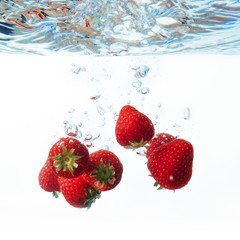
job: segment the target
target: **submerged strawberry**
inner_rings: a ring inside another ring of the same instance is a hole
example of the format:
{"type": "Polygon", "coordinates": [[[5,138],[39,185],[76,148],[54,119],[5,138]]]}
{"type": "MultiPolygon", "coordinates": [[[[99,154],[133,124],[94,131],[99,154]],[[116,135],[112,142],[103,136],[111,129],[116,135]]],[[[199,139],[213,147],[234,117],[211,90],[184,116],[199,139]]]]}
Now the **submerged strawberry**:
{"type": "Polygon", "coordinates": [[[149,147],[147,148],[147,152],[146,157],[148,158],[151,154],[156,148],[169,142],[175,139],[175,138],[177,138],[172,135],[167,133],[159,133],[151,139],[149,143],[149,147]]]}
{"type": "Polygon", "coordinates": [[[42,168],[39,173],[39,177],[38,178],[40,187],[44,190],[48,192],[53,192],[53,195],[57,197],[57,193],[56,192],[60,191],[59,183],[58,182],[58,176],[53,172],[49,159],[47,159],[47,160],[42,168]]]}
{"type": "Polygon", "coordinates": [[[92,186],[83,180],[82,176],[80,176],[76,178],[67,178],[59,177],[58,179],[61,191],[64,197],[69,204],[74,207],[79,208],[90,208],[93,202],[94,203],[100,196],[101,192],[92,187],[92,186]]]}
{"type": "Polygon", "coordinates": [[[110,151],[106,150],[100,150],[90,154],[89,159],[89,166],[82,176],[84,180],[90,184],[95,188],[101,191],[105,191],[110,190],[114,188],[118,185],[121,180],[123,169],[122,163],[120,161],[116,155],[110,151]]]}
{"type": "Polygon", "coordinates": [[[68,137],[66,138],[62,138],[54,144],[50,150],[48,158],[49,158],[51,165],[53,170],[58,176],[68,178],[72,178],[80,176],[85,170],[87,166],[89,157],[89,153],[87,148],[79,141],[74,138],[68,137]]]}
{"type": "Polygon", "coordinates": [[[175,139],[167,143],[156,148],[151,154],[148,159],[147,165],[150,172],[152,176],[159,185],[163,188],[175,190],[184,187],[188,183],[191,178],[192,174],[193,158],[193,147],[191,143],[185,140],[181,139],[175,139]]]}
{"type": "Polygon", "coordinates": [[[121,110],[116,124],[115,133],[117,142],[122,146],[126,147],[127,148],[136,148],[144,146],[154,135],[154,128],[153,124],[149,118],[145,115],[133,107],[129,105],[125,105],[121,110]]]}

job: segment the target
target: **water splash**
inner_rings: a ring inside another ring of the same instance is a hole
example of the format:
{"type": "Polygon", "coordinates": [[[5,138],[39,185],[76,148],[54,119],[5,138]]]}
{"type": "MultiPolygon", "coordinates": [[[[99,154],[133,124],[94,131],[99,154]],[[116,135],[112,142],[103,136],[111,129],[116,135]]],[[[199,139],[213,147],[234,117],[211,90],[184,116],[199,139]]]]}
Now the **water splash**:
{"type": "Polygon", "coordinates": [[[76,52],[85,55],[92,54],[109,55],[144,54],[200,51],[205,52],[240,53],[239,45],[240,41],[240,1],[180,0],[169,0],[165,1],[145,0],[134,1],[120,0],[91,0],[79,1],[75,0],[63,1],[32,1],[16,0],[8,1],[0,1],[0,52],[47,54],[56,51],[76,52]]]}

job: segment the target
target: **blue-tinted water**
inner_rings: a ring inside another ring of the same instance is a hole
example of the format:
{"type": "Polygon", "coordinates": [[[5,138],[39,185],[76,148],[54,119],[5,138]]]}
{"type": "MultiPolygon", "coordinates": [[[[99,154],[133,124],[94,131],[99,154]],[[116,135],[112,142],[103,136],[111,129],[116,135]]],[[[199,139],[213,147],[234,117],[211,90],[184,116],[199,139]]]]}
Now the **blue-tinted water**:
{"type": "Polygon", "coordinates": [[[171,53],[182,52],[194,52],[240,54],[240,1],[234,0],[230,1],[188,0],[142,0],[130,1],[124,0],[120,1],[116,0],[48,1],[0,0],[0,52],[46,54],[50,52],[75,52],[83,54],[93,54],[106,55],[171,53]]]}

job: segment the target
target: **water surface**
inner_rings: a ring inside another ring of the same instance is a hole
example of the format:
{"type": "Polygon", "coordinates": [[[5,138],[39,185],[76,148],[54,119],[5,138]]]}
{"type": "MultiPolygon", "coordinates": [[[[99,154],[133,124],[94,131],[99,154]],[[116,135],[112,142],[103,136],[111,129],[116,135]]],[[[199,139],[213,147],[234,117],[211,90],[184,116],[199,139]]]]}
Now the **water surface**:
{"type": "Polygon", "coordinates": [[[129,55],[188,52],[239,54],[240,34],[240,1],[236,0],[227,1],[191,0],[128,0],[115,0],[49,1],[0,0],[0,52],[47,54],[53,52],[75,52],[83,54],[112,55],[129,55]]]}

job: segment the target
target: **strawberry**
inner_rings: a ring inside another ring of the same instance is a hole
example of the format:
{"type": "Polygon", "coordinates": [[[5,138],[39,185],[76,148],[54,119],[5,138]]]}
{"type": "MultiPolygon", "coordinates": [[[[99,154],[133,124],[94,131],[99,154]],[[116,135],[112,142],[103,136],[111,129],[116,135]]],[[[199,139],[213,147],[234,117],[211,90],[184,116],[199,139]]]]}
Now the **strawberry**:
{"type": "Polygon", "coordinates": [[[122,163],[120,161],[116,155],[110,151],[106,150],[100,150],[90,154],[89,159],[89,163],[90,163],[87,171],[85,171],[83,175],[83,179],[90,184],[96,189],[101,191],[105,191],[110,190],[114,188],[118,185],[121,180],[123,169],[122,163]]]}
{"type": "Polygon", "coordinates": [[[117,142],[122,146],[126,147],[127,148],[136,148],[143,147],[154,135],[154,127],[150,119],[145,115],[133,107],[129,105],[125,105],[121,110],[116,124],[115,133],[117,142]]]}
{"type": "Polygon", "coordinates": [[[44,165],[40,171],[38,181],[39,179],[39,184],[42,189],[48,192],[53,192],[53,195],[57,197],[57,193],[56,192],[60,191],[60,189],[58,181],[58,177],[53,171],[49,160],[48,158],[44,165]]]}
{"type": "Polygon", "coordinates": [[[58,179],[60,187],[60,189],[64,197],[69,204],[74,207],[79,208],[90,208],[92,204],[93,203],[94,203],[96,199],[100,198],[100,196],[101,192],[95,189],[89,184],[83,180],[82,176],[80,176],[76,178],[67,178],[59,177],[58,179]]]}
{"type": "Polygon", "coordinates": [[[66,138],[62,138],[54,144],[50,150],[48,158],[49,158],[51,165],[53,170],[58,176],[68,178],[72,178],[80,176],[84,171],[85,170],[88,163],[89,155],[88,149],[79,141],[74,138],[68,137],[66,138]]]}
{"type": "Polygon", "coordinates": [[[159,185],[163,188],[175,190],[184,187],[188,183],[191,178],[192,174],[193,156],[193,147],[191,143],[185,140],[181,139],[175,139],[156,148],[151,154],[148,159],[147,165],[150,172],[152,176],[159,185]]]}
{"type": "Polygon", "coordinates": [[[157,134],[149,141],[149,147],[147,148],[147,152],[146,157],[148,158],[154,149],[157,149],[155,148],[171,141],[175,139],[175,137],[170,134],[166,133],[159,133],[157,134]]]}

